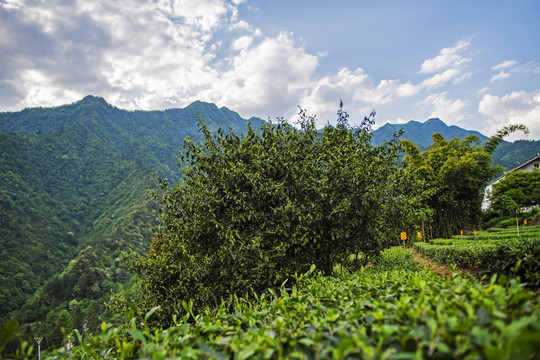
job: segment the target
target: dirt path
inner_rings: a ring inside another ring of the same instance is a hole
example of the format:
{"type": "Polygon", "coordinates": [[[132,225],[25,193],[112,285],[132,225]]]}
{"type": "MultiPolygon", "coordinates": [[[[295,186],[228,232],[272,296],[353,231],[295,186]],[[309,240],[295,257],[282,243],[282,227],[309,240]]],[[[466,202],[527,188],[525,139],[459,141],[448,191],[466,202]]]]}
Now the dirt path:
{"type": "MultiPolygon", "coordinates": [[[[408,250],[410,250],[413,255],[413,260],[424,266],[428,267],[432,271],[436,273],[441,276],[445,276],[452,279],[454,272],[449,269],[443,265],[430,259],[415,251],[413,247],[408,250]]],[[[479,274],[480,270],[476,269],[468,269],[458,268],[457,271],[465,276],[472,276],[478,279],[480,278],[479,274]]],[[[533,303],[537,303],[540,302],[540,288],[533,288],[529,290],[533,291],[532,298],[533,303]]],[[[487,283],[488,280],[484,280],[483,282],[487,283]]]]}
{"type": "Polygon", "coordinates": [[[420,254],[415,251],[414,248],[412,248],[408,249],[412,252],[413,256],[413,260],[421,264],[422,265],[430,268],[430,270],[442,276],[453,277],[453,274],[451,270],[445,267],[443,267],[438,263],[428,258],[424,257],[420,254]]]}

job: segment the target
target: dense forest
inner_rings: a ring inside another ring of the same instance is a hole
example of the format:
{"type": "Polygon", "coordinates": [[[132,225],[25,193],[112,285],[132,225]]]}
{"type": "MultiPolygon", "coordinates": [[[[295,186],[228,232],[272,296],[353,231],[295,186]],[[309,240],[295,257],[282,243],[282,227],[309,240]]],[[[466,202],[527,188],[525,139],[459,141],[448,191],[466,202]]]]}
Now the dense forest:
{"type": "MultiPolygon", "coordinates": [[[[25,109],[19,113],[0,113],[0,179],[0,219],[2,231],[0,247],[3,257],[0,267],[2,282],[0,290],[0,323],[14,317],[25,324],[31,324],[32,333],[52,334],[59,329],[73,314],[69,307],[70,301],[79,300],[84,322],[92,322],[88,317],[101,311],[112,290],[129,288],[133,281],[122,265],[117,250],[130,248],[141,253],[148,248],[155,221],[155,206],[149,192],[156,186],[151,173],[179,180],[178,157],[185,136],[199,139],[197,114],[205,117],[210,128],[217,129],[218,124],[241,132],[248,123],[234,112],[208,104],[197,102],[184,109],[149,112],[127,112],[108,105],[103,99],[89,96],[74,104],[53,108],[25,109]],[[63,324],[57,322],[63,310],[64,316],[63,324]]],[[[263,120],[251,119],[253,126],[258,128],[263,120]]],[[[50,339],[46,335],[44,345],[50,339]]]]}

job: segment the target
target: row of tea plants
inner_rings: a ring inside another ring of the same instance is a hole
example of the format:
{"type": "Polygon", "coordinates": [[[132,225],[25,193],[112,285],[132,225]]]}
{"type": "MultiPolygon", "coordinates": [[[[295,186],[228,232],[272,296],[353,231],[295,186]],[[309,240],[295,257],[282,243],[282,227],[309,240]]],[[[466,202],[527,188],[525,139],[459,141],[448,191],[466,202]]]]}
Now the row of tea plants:
{"type": "Polygon", "coordinates": [[[518,236],[517,230],[501,230],[489,233],[481,232],[476,236],[455,236],[451,239],[434,239],[430,243],[420,242],[414,243],[414,250],[439,262],[447,264],[453,264],[463,267],[471,267],[480,272],[489,275],[496,274],[519,279],[530,287],[540,287],[540,227],[525,227],[518,236]]]}
{"type": "MultiPolygon", "coordinates": [[[[231,297],[216,307],[197,314],[193,312],[190,303],[183,303],[186,315],[175,317],[173,326],[163,329],[148,326],[149,319],[161,310],[156,308],[144,315],[133,305],[125,304],[126,321],[121,327],[103,323],[99,335],[84,338],[76,331],[71,335],[78,344],[69,350],[62,348],[53,353],[45,354],[44,358],[105,359],[264,359],[282,358],[303,359],[336,359],[349,358],[372,359],[466,359],[475,358],[498,359],[534,359],[540,357],[540,309],[533,299],[532,292],[514,279],[508,280],[494,276],[486,283],[456,273],[454,277],[439,276],[414,262],[410,250],[397,247],[386,250],[374,265],[353,273],[345,269],[338,277],[323,276],[313,266],[308,273],[297,276],[294,287],[284,283],[278,292],[270,291],[248,298],[231,297]]],[[[16,357],[23,359],[30,358],[32,349],[25,344],[16,357]]]]}

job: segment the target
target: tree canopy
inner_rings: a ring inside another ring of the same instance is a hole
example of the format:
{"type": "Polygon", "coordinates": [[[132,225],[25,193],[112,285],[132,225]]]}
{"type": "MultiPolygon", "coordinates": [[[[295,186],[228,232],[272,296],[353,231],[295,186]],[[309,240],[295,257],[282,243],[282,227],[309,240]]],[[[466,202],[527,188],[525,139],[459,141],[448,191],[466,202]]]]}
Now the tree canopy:
{"type": "Polygon", "coordinates": [[[401,219],[398,214],[405,198],[402,194],[397,163],[400,150],[399,133],[390,141],[376,147],[371,145],[371,129],[374,113],[365,119],[359,127],[351,128],[348,123],[348,114],[339,108],[337,126],[326,126],[321,134],[316,130],[314,118],[301,111],[299,129],[282,120],[275,124],[266,124],[258,132],[249,127],[245,134],[225,133],[221,129],[213,135],[202,121],[200,127],[205,139],[202,145],[186,140],[181,164],[185,175],[179,184],[171,184],[165,179],[158,179],[162,190],[155,195],[161,212],[160,223],[149,253],[140,259],[131,258],[131,266],[141,272],[140,299],[142,307],[151,308],[161,305],[161,321],[170,321],[171,314],[182,312],[182,300],[194,299],[194,307],[214,305],[230,294],[257,292],[267,288],[279,287],[284,280],[293,281],[292,275],[307,271],[313,263],[325,274],[332,275],[335,263],[343,263],[353,254],[362,253],[364,260],[374,257],[395,238],[401,219]]]}
{"type": "Polygon", "coordinates": [[[512,125],[502,129],[482,145],[480,139],[472,134],[464,139],[456,138],[447,141],[440,133],[433,134],[433,142],[427,150],[421,153],[416,145],[407,140],[403,140],[407,155],[404,160],[405,171],[412,177],[420,179],[423,186],[419,187],[419,191],[424,193],[425,205],[432,210],[431,223],[434,237],[440,237],[449,238],[463,229],[476,228],[481,214],[481,206],[484,188],[493,177],[500,169],[491,165],[493,153],[506,135],[517,130],[528,131],[524,125],[512,125]]]}
{"type": "Polygon", "coordinates": [[[505,177],[493,185],[493,191],[491,195],[491,203],[493,210],[498,211],[505,215],[509,214],[514,216],[514,212],[523,207],[532,207],[540,204],[540,170],[536,169],[530,172],[520,171],[509,172],[505,177]]]}

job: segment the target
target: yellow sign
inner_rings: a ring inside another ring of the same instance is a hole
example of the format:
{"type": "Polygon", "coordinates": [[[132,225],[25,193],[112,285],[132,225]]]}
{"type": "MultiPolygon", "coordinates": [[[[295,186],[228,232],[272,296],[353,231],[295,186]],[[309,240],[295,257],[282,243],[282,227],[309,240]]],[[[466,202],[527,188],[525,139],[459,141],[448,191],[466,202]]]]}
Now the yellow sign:
{"type": "Polygon", "coordinates": [[[463,235],[463,230],[461,230],[461,235],[463,235]]]}
{"type": "Polygon", "coordinates": [[[422,237],[422,233],[420,232],[418,232],[418,238],[421,239],[422,237]]]}
{"type": "Polygon", "coordinates": [[[406,232],[403,232],[399,235],[401,236],[401,240],[407,240],[407,236],[406,232]]]}
{"type": "Polygon", "coordinates": [[[474,235],[477,236],[477,232],[478,231],[474,230],[474,235]]]}
{"type": "Polygon", "coordinates": [[[527,219],[524,219],[524,225],[527,225],[527,219]]]}

